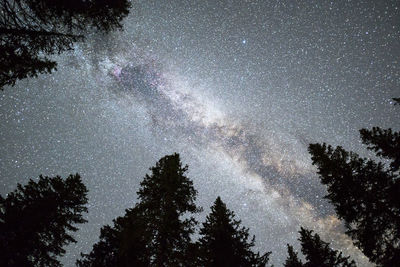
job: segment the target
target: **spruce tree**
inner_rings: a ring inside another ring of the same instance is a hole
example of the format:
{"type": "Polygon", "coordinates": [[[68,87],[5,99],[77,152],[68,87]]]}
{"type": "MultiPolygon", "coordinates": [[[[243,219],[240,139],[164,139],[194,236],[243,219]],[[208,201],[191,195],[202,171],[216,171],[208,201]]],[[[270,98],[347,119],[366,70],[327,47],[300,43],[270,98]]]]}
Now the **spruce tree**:
{"type": "Polygon", "coordinates": [[[17,80],[29,77],[34,77],[41,73],[49,73],[56,68],[56,63],[47,56],[72,49],[74,42],[84,40],[86,31],[93,29],[106,33],[114,29],[121,28],[121,21],[129,12],[130,4],[129,0],[60,0],[56,1],[50,0],[1,0],[0,6],[0,90],[6,85],[14,85],[17,80]]]}
{"type": "Polygon", "coordinates": [[[194,246],[191,242],[191,236],[194,232],[196,221],[192,215],[200,210],[195,204],[197,192],[193,187],[193,183],[185,174],[188,168],[182,165],[178,153],[161,158],[154,167],[150,168],[151,174],[144,177],[138,192],[138,202],[134,208],[127,211],[126,215],[114,221],[114,227],[107,226],[103,228],[99,242],[95,244],[92,251],[88,254],[82,254],[83,258],[76,263],[80,266],[99,266],[99,262],[107,262],[107,266],[188,266],[193,264],[194,259],[191,258],[194,246]]]}
{"type": "Polygon", "coordinates": [[[302,267],[304,266],[302,262],[298,257],[298,253],[294,251],[293,247],[291,245],[287,244],[288,256],[284,264],[284,267],[302,267]]]}
{"type": "Polygon", "coordinates": [[[156,266],[165,266],[178,265],[184,261],[186,253],[191,241],[190,236],[194,231],[196,223],[195,218],[188,215],[200,211],[195,204],[197,192],[193,186],[193,182],[184,175],[189,167],[181,165],[179,154],[172,154],[164,157],[157,162],[156,166],[151,168],[151,174],[146,176],[141,183],[141,187],[138,193],[139,203],[138,208],[143,215],[146,222],[146,230],[151,234],[152,238],[148,245],[148,249],[152,257],[152,264],[156,266]]]}
{"type": "Polygon", "coordinates": [[[6,198],[0,197],[0,266],[61,266],[58,257],[63,255],[66,251],[62,248],[72,242],[76,242],[70,233],[78,230],[74,225],[86,222],[81,213],[87,212],[86,204],[87,202],[87,190],[85,186],[82,182],[80,177],[77,173],[76,175],[71,175],[65,180],[58,176],[53,178],[40,176],[38,181],[30,180],[27,185],[23,186],[19,183],[16,190],[8,194],[6,198]]]}
{"type": "Polygon", "coordinates": [[[389,129],[383,129],[375,127],[370,130],[364,129],[360,130],[361,139],[368,149],[374,151],[377,157],[384,160],[378,162],[372,159],[362,158],[356,153],[347,151],[340,146],[335,148],[325,144],[310,144],[309,151],[312,156],[313,164],[317,166],[321,183],[327,186],[328,193],[325,197],[334,205],[338,217],[345,221],[346,232],[353,240],[354,244],[373,262],[380,266],[394,266],[400,262],[400,178],[399,174],[400,160],[400,133],[389,129]]]}
{"type": "Polygon", "coordinates": [[[114,267],[145,266],[150,266],[150,256],[148,252],[146,244],[149,242],[150,238],[145,230],[145,222],[138,212],[138,210],[135,206],[134,208],[126,210],[126,214],[123,217],[119,217],[113,221],[113,226],[107,225],[101,228],[100,235],[100,239],[93,247],[92,251],[88,254],[81,254],[82,258],[77,260],[76,265],[83,267],[114,267]]]}
{"type": "Polygon", "coordinates": [[[240,226],[241,222],[239,220],[235,220],[234,212],[229,210],[219,197],[218,197],[211,208],[211,212],[207,217],[200,230],[200,237],[198,241],[199,251],[199,266],[219,267],[252,266],[264,266],[268,263],[270,252],[268,252],[261,256],[259,253],[254,253],[251,249],[254,245],[255,237],[249,240],[249,229],[240,226]]]}
{"type": "Polygon", "coordinates": [[[347,257],[342,256],[342,252],[339,252],[330,248],[329,243],[325,242],[321,240],[318,234],[313,234],[314,231],[301,228],[299,241],[301,242],[301,250],[305,257],[306,261],[307,262],[303,263],[298,259],[297,254],[294,250],[292,246],[288,245],[288,253],[289,255],[285,263],[285,267],[350,267],[354,267],[356,266],[355,262],[347,257]]]}

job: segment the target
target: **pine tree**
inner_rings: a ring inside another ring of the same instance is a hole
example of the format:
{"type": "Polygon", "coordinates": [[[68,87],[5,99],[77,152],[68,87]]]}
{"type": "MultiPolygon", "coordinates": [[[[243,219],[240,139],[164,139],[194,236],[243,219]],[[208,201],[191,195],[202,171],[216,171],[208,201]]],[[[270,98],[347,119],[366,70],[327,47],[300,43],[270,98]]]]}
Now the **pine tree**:
{"type": "Polygon", "coordinates": [[[136,207],[126,210],[126,215],[113,220],[113,227],[107,225],[101,228],[100,239],[93,247],[92,251],[88,254],[81,254],[81,259],[77,260],[77,266],[86,267],[109,267],[150,266],[150,257],[146,245],[151,238],[147,234],[145,230],[145,222],[138,212],[138,209],[136,207]]]}
{"type": "Polygon", "coordinates": [[[130,4],[129,0],[60,0],[56,1],[48,0],[1,0],[0,6],[0,90],[6,85],[14,85],[17,80],[29,77],[34,77],[41,73],[49,73],[56,68],[57,63],[46,57],[53,54],[72,49],[74,42],[85,40],[84,32],[90,29],[95,29],[105,33],[117,28],[121,28],[121,21],[129,12],[130,4]]]}
{"type": "Polygon", "coordinates": [[[309,267],[355,267],[356,265],[354,261],[350,261],[348,257],[343,257],[341,252],[331,249],[328,243],[321,240],[318,234],[313,234],[314,231],[301,228],[299,241],[301,242],[301,249],[307,261],[306,263],[303,263],[298,259],[297,254],[294,250],[292,246],[288,245],[288,252],[289,256],[286,261],[284,266],[287,267],[302,267],[300,266],[309,267]]]}
{"type": "Polygon", "coordinates": [[[399,174],[400,160],[400,133],[389,129],[383,130],[376,126],[372,130],[360,129],[362,142],[379,157],[390,163],[388,167],[384,162],[377,162],[373,160],[359,157],[356,153],[346,151],[340,146],[334,149],[332,146],[324,144],[310,144],[309,151],[312,156],[313,164],[318,167],[318,172],[322,184],[327,185],[328,193],[326,197],[334,206],[338,217],[345,221],[346,232],[353,240],[354,244],[373,262],[381,266],[393,266],[400,261],[400,178],[399,174]]]}
{"type": "Polygon", "coordinates": [[[190,240],[197,222],[191,214],[200,211],[195,202],[197,192],[193,186],[193,182],[185,176],[187,166],[182,167],[178,153],[161,158],[155,167],[150,168],[151,174],[145,176],[138,193],[139,203],[132,209],[127,211],[126,215],[114,221],[114,227],[104,226],[99,242],[94,245],[92,252],[83,255],[83,259],[76,262],[80,266],[99,266],[98,262],[109,262],[110,264],[101,266],[187,266],[192,265],[193,258],[188,258],[192,253],[193,245],[190,240]]]}
{"type": "Polygon", "coordinates": [[[249,241],[249,229],[240,226],[240,221],[234,219],[235,216],[233,212],[229,210],[219,197],[218,197],[211,208],[211,212],[207,217],[200,230],[200,238],[198,242],[199,250],[199,266],[219,267],[252,266],[264,266],[268,263],[270,252],[266,253],[261,256],[257,253],[253,253],[251,249],[254,245],[255,236],[249,241]]]}
{"type": "Polygon", "coordinates": [[[288,253],[288,257],[285,262],[284,265],[284,267],[302,267],[304,266],[300,259],[299,259],[297,255],[298,255],[297,252],[295,252],[292,246],[288,244],[287,245],[288,253]]]}
{"type": "Polygon", "coordinates": [[[390,165],[392,172],[398,171],[400,167],[400,132],[395,132],[391,129],[382,129],[378,127],[373,127],[372,130],[362,129],[360,131],[361,138],[363,143],[368,146],[368,149],[373,150],[378,156],[391,161],[390,165]]]}
{"type": "Polygon", "coordinates": [[[17,189],[13,192],[9,193],[6,198],[0,197],[0,266],[61,266],[58,257],[63,255],[66,251],[62,248],[72,242],[76,242],[70,233],[78,230],[74,225],[75,224],[87,222],[81,214],[88,211],[85,206],[87,202],[87,190],[85,186],[82,182],[80,176],[78,174],[70,176],[64,180],[58,176],[53,178],[40,176],[38,181],[30,180],[28,184],[24,186],[18,184],[17,189]]]}
{"type": "Polygon", "coordinates": [[[349,257],[343,257],[341,252],[339,252],[330,248],[328,243],[321,240],[318,234],[312,235],[313,231],[301,228],[300,233],[300,237],[299,241],[301,242],[302,252],[305,256],[305,257],[308,262],[304,264],[307,267],[354,267],[356,266],[354,261],[349,261],[349,257]]]}
{"type": "Polygon", "coordinates": [[[138,207],[141,211],[146,221],[146,230],[150,232],[153,237],[148,246],[149,251],[153,258],[151,263],[157,266],[166,266],[177,265],[183,262],[188,248],[191,242],[190,235],[194,232],[195,220],[193,216],[187,216],[184,220],[181,216],[200,211],[195,204],[197,192],[193,186],[193,182],[184,175],[189,167],[181,165],[179,154],[173,154],[162,158],[156,165],[150,169],[153,174],[147,175],[141,183],[141,187],[138,193],[140,203],[138,207]]]}

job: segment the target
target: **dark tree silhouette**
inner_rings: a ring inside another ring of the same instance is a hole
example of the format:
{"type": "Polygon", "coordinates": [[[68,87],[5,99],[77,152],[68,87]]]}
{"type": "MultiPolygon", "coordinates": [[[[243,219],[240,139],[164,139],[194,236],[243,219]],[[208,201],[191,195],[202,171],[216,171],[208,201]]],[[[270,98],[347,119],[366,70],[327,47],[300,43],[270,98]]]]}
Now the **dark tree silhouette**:
{"type": "Polygon", "coordinates": [[[328,193],[325,197],[334,205],[339,218],[344,220],[348,235],[352,238],[355,245],[373,262],[381,266],[394,266],[400,262],[400,178],[399,174],[400,160],[400,132],[394,132],[390,129],[385,130],[375,127],[371,130],[361,129],[360,132],[363,143],[378,156],[390,163],[388,167],[383,163],[364,158],[360,158],[358,154],[352,152],[348,152],[341,147],[334,148],[325,144],[310,144],[309,151],[312,156],[313,164],[318,167],[318,171],[322,184],[327,185],[328,193]]]}
{"type": "Polygon", "coordinates": [[[190,266],[193,259],[187,257],[192,253],[188,250],[193,248],[190,237],[194,230],[196,223],[195,219],[190,215],[201,210],[194,204],[197,193],[191,180],[185,176],[187,166],[182,167],[178,153],[161,158],[155,167],[150,168],[151,174],[145,176],[138,193],[139,203],[132,209],[127,211],[125,216],[114,221],[114,228],[107,226],[102,229],[100,242],[94,245],[92,252],[83,256],[82,260],[78,261],[79,266],[99,266],[96,262],[110,262],[110,266],[133,266],[133,262],[137,266],[190,266]]]}
{"type": "Polygon", "coordinates": [[[102,227],[100,234],[100,241],[94,245],[92,251],[88,254],[81,254],[82,258],[77,261],[77,266],[86,267],[111,267],[146,266],[150,266],[150,257],[146,245],[151,238],[145,230],[146,228],[145,222],[138,212],[138,208],[127,209],[124,217],[119,217],[113,221],[114,225],[113,227],[109,226],[109,225],[102,227]]]}
{"type": "Polygon", "coordinates": [[[181,165],[179,154],[173,154],[162,158],[156,165],[150,169],[152,173],[151,175],[146,175],[138,192],[138,197],[140,202],[138,206],[146,221],[146,230],[150,232],[153,237],[147,248],[152,256],[152,264],[156,266],[167,266],[176,265],[183,262],[188,248],[191,242],[190,236],[194,231],[194,226],[197,224],[193,216],[186,216],[185,220],[180,217],[184,215],[201,211],[195,204],[197,192],[193,186],[193,182],[184,175],[189,167],[181,165]]]}
{"type": "Polygon", "coordinates": [[[200,238],[198,242],[199,250],[199,266],[231,267],[240,266],[264,266],[268,263],[270,252],[268,252],[261,256],[259,253],[254,253],[251,249],[254,245],[255,236],[249,241],[249,229],[240,226],[240,221],[234,219],[234,212],[229,210],[219,197],[218,197],[211,208],[211,212],[207,217],[200,230],[200,238]]]}
{"type": "Polygon", "coordinates": [[[286,261],[284,265],[286,267],[302,267],[300,266],[309,267],[355,267],[356,265],[354,261],[350,261],[348,257],[343,257],[341,252],[339,252],[330,248],[328,243],[321,240],[318,234],[313,234],[314,231],[301,228],[299,241],[301,242],[301,250],[305,257],[306,261],[307,262],[303,263],[298,259],[297,254],[294,250],[292,246],[288,245],[288,252],[289,256],[286,261]]]}
{"type": "Polygon", "coordinates": [[[76,242],[70,233],[78,230],[74,225],[75,224],[87,222],[81,214],[88,211],[85,206],[87,202],[87,190],[85,186],[82,182],[80,176],[77,174],[70,176],[64,180],[58,176],[53,178],[40,176],[38,181],[30,180],[28,184],[24,186],[18,184],[17,189],[13,192],[9,193],[6,198],[0,197],[0,266],[62,266],[57,258],[65,253],[64,246],[72,242],[76,242]]]}
{"type": "Polygon", "coordinates": [[[105,33],[117,28],[121,28],[121,21],[129,12],[130,4],[129,0],[60,0],[56,1],[48,0],[1,0],[0,6],[0,90],[6,85],[14,85],[17,80],[29,77],[34,77],[41,73],[49,73],[56,68],[56,63],[46,56],[73,49],[73,42],[84,40],[84,32],[90,29],[98,30],[105,33]]]}
{"type": "Polygon", "coordinates": [[[378,127],[373,127],[372,130],[362,129],[360,131],[361,138],[364,144],[368,145],[368,149],[373,150],[377,156],[387,159],[391,161],[390,165],[392,172],[398,171],[400,167],[400,132],[393,132],[392,129],[382,129],[378,127]]]}
{"type": "Polygon", "coordinates": [[[298,253],[294,251],[293,247],[291,245],[287,244],[288,253],[288,257],[285,262],[284,265],[284,267],[302,267],[304,266],[302,262],[298,257],[298,253]]]}

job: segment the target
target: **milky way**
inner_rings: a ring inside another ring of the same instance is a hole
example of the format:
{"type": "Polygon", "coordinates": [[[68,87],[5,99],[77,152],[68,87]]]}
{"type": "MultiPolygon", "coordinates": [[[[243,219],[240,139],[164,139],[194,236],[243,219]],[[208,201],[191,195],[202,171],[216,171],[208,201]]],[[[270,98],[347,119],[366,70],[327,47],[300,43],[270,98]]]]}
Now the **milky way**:
{"type": "Polygon", "coordinates": [[[308,143],[325,142],[347,148],[369,156],[359,143],[358,132],[359,128],[377,126],[398,128],[399,113],[389,100],[400,95],[399,47],[400,7],[396,1],[362,1],[341,3],[316,1],[295,4],[291,1],[210,1],[189,4],[185,1],[138,1],[124,23],[124,31],[105,36],[93,33],[86,43],[77,44],[74,51],[58,56],[59,69],[55,73],[19,82],[15,87],[5,89],[0,100],[1,133],[0,167],[1,195],[13,190],[18,182],[22,183],[41,174],[50,175],[80,173],[89,189],[89,220],[76,235],[79,243],[69,246],[63,262],[71,267],[81,251],[87,252],[98,238],[100,227],[120,215],[135,203],[139,182],[160,157],[175,152],[181,153],[183,163],[189,165],[189,175],[199,193],[197,203],[205,209],[197,218],[202,221],[216,197],[220,196],[256,237],[256,248],[262,251],[272,251],[272,262],[279,266],[286,258],[286,243],[292,243],[298,249],[297,232],[301,225],[317,231],[323,238],[353,257],[363,266],[368,266],[367,261],[343,233],[343,227],[329,204],[323,199],[326,190],[319,182],[307,151],[308,143]]]}

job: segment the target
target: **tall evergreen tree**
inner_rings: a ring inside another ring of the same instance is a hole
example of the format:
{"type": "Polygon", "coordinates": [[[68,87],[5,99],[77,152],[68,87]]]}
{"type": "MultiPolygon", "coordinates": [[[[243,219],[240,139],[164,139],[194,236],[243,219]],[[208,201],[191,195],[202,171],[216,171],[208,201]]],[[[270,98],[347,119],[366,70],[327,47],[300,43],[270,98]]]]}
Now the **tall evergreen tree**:
{"type": "Polygon", "coordinates": [[[150,266],[150,256],[146,245],[151,238],[145,230],[145,222],[138,212],[137,206],[127,210],[125,216],[113,220],[113,227],[107,225],[101,228],[100,239],[93,247],[92,251],[88,254],[81,254],[82,258],[76,261],[77,266],[86,267],[109,267],[150,266]]]}
{"type": "Polygon", "coordinates": [[[65,180],[58,176],[53,178],[40,176],[38,181],[30,180],[28,184],[24,186],[18,184],[17,189],[13,192],[9,193],[6,198],[0,197],[0,266],[62,266],[57,258],[65,253],[64,246],[72,242],[77,242],[70,234],[78,229],[73,225],[86,222],[81,213],[87,212],[86,203],[87,205],[87,190],[85,186],[82,182],[80,177],[77,173],[76,175],[71,175],[65,180]]]}
{"type": "Polygon", "coordinates": [[[348,152],[341,147],[334,148],[325,144],[310,144],[309,151],[312,156],[313,164],[318,167],[318,172],[322,184],[327,185],[328,193],[326,197],[335,207],[338,217],[344,220],[347,234],[352,238],[355,245],[360,248],[365,255],[379,266],[394,266],[400,262],[400,177],[399,173],[400,161],[400,133],[392,131],[391,129],[383,130],[376,126],[372,130],[360,129],[362,142],[379,157],[391,162],[387,167],[384,162],[378,162],[365,158],[360,158],[358,154],[352,152],[348,152]]]}
{"type": "Polygon", "coordinates": [[[328,243],[321,240],[318,234],[313,234],[314,231],[301,228],[299,241],[301,242],[301,249],[307,262],[303,263],[298,259],[297,254],[294,250],[292,246],[288,245],[288,252],[289,256],[286,261],[284,265],[286,267],[302,267],[300,266],[309,267],[355,267],[356,265],[354,261],[350,261],[348,257],[343,257],[341,252],[339,252],[330,248],[328,243]]]}
{"type": "Polygon", "coordinates": [[[193,216],[187,214],[199,212],[201,210],[195,205],[195,201],[197,193],[193,186],[193,182],[184,175],[189,167],[181,165],[179,154],[172,154],[164,157],[157,162],[156,166],[151,168],[151,175],[146,175],[138,192],[139,203],[138,208],[143,215],[146,222],[146,230],[151,233],[152,239],[148,245],[148,249],[153,258],[151,263],[157,266],[166,266],[177,265],[183,262],[188,248],[191,241],[190,236],[194,231],[196,221],[193,216]],[[187,215],[184,219],[182,215],[187,215]]]}
{"type": "Polygon", "coordinates": [[[95,29],[105,33],[117,28],[121,28],[121,21],[129,12],[130,4],[129,0],[60,0],[56,1],[48,0],[1,0],[0,6],[0,90],[6,85],[14,85],[17,80],[29,77],[34,77],[41,73],[49,73],[56,68],[56,63],[46,56],[72,49],[74,42],[84,40],[84,32],[90,29],[95,29]]]}
{"type": "Polygon", "coordinates": [[[288,257],[285,262],[284,265],[284,267],[302,267],[304,266],[302,262],[298,257],[298,253],[294,251],[293,247],[291,245],[287,244],[288,253],[288,257]]]}
{"type": "Polygon", "coordinates": [[[219,267],[252,266],[264,266],[268,263],[270,252],[268,252],[261,256],[259,253],[254,253],[251,249],[254,245],[255,236],[249,241],[249,229],[240,226],[240,221],[234,219],[234,212],[229,210],[219,197],[218,197],[211,208],[211,212],[207,217],[200,230],[200,238],[198,242],[199,250],[199,266],[219,267]]]}
{"type": "Polygon", "coordinates": [[[138,193],[139,203],[132,209],[127,211],[125,216],[114,221],[114,227],[107,226],[103,228],[100,242],[94,245],[92,252],[88,254],[83,254],[83,259],[76,262],[80,266],[100,266],[97,262],[111,262],[107,266],[188,266],[192,264],[193,259],[188,258],[193,247],[190,237],[197,222],[191,214],[200,211],[195,202],[197,192],[194,188],[191,180],[184,175],[188,166],[182,166],[179,155],[173,154],[161,158],[155,167],[150,168],[151,174],[145,176],[138,193]]]}

